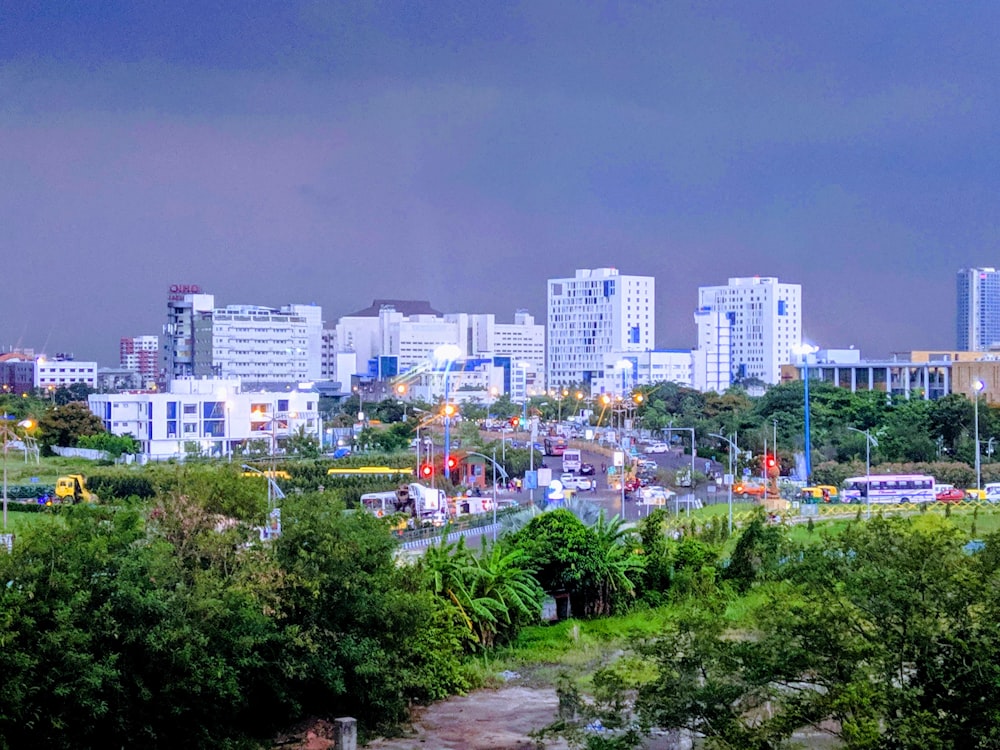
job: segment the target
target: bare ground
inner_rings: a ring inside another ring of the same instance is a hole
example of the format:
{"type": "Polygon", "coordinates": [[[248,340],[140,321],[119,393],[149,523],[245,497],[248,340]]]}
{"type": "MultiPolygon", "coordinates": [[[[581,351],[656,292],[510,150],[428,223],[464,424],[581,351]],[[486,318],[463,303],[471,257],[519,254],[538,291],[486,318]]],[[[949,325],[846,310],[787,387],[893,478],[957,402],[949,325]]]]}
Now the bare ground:
{"type": "Polygon", "coordinates": [[[555,689],[511,686],[493,690],[480,690],[416,709],[409,735],[399,738],[375,740],[366,747],[372,750],[536,750],[543,747],[547,750],[563,750],[569,746],[560,741],[546,741],[544,747],[529,736],[530,732],[540,729],[555,721],[558,705],[555,689]]]}

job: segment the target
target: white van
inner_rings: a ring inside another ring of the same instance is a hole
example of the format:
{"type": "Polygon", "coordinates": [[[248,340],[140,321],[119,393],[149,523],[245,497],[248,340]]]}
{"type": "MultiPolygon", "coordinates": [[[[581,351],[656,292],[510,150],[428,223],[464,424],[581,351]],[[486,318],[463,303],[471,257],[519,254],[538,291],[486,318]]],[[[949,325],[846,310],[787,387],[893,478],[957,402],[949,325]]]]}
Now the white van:
{"type": "Polygon", "coordinates": [[[983,486],[985,499],[989,502],[1000,502],[1000,483],[988,483],[983,486]]]}

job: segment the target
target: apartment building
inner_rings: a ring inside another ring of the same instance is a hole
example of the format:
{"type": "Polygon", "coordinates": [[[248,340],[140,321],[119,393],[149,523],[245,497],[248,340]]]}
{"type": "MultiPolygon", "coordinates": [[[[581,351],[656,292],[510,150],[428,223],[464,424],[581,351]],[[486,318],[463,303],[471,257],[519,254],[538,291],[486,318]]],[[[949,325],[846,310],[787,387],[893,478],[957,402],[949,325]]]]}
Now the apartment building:
{"type": "MultiPolygon", "coordinates": [[[[802,340],[801,284],[782,283],[775,277],[730,277],[727,285],[699,287],[698,309],[711,311],[729,318],[730,366],[734,379],[744,380],[756,378],[768,384],[777,384],[781,377],[781,366],[792,361],[794,352],[802,340]]],[[[708,350],[719,345],[718,334],[710,341],[711,325],[699,326],[699,350],[708,350]]]]}
{"type": "Polygon", "coordinates": [[[653,277],[624,275],[614,268],[577,269],[573,277],[549,279],[547,293],[546,385],[552,389],[583,383],[589,390],[604,374],[604,355],[619,352],[643,352],[653,349],[655,337],[655,281],[653,277]]]}

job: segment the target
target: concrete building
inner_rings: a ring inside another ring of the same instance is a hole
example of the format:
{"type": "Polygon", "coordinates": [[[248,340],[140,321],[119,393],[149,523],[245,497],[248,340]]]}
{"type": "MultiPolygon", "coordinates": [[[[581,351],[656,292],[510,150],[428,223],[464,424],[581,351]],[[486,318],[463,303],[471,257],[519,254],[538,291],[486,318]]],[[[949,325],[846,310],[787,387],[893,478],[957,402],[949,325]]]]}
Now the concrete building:
{"type": "Polygon", "coordinates": [[[120,342],[119,366],[123,369],[138,373],[140,382],[144,384],[157,383],[163,384],[161,346],[160,337],[155,335],[145,335],[133,337],[121,337],[120,342]]]}
{"type": "Polygon", "coordinates": [[[590,391],[594,382],[604,376],[604,355],[617,352],[643,352],[653,349],[655,338],[655,281],[653,277],[621,275],[615,268],[577,269],[573,277],[548,279],[547,300],[546,384],[552,388],[571,387],[582,383],[590,391]]]}
{"type": "Polygon", "coordinates": [[[252,305],[232,305],[222,308],[214,307],[214,295],[193,294],[168,302],[168,322],[164,329],[167,376],[171,379],[190,377],[220,377],[241,379],[245,387],[265,387],[320,380],[323,342],[322,312],[320,306],[293,304],[275,308],[252,305]]]}
{"type": "Polygon", "coordinates": [[[56,389],[62,387],[67,387],[80,382],[93,389],[97,388],[97,363],[93,361],[76,361],[65,356],[58,355],[52,359],[41,357],[35,360],[34,377],[34,388],[42,390],[56,389]]]}
{"type": "Polygon", "coordinates": [[[376,300],[371,307],[340,319],[333,334],[327,333],[326,361],[334,367],[326,369],[326,378],[345,383],[358,382],[375,383],[410,374],[417,392],[434,393],[436,379],[418,379],[419,372],[428,370],[435,350],[444,345],[457,346],[461,359],[475,364],[470,371],[482,372],[487,392],[510,393],[517,389],[515,367],[527,363],[526,369],[533,375],[519,382],[530,381],[533,388],[544,391],[544,379],[541,375],[544,364],[544,326],[534,324],[534,319],[524,311],[517,311],[513,324],[497,324],[494,315],[458,313],[440,314],[431,309],[429,303],[421,301],[376,300]],[[503,371],[500,377],[493,371],[497,368],[503,371]]]}
{"type": "Polygon", "coordinates": [[[733,313],[710,307],[702,307],[695,311],[694,316],[697,332],[698,348],[692,351],[692,387],[700,391],[713,391],[721,393],[731,387],[733,373],[731,347],[731,334],[733,313]]]}
{"type": "Polygon", "coordinates": [[[984,351],[1000,345],[1000,272],[991,267],[961,269],[957,275],[957,349],[965,351],[984,351]]]}
{"type": "MultiPolygon", "coordinates": [[[[793,361],[793,352],[801,344],[802,332],[801,285],[782,283],[775,277],[731,277],[725,286],[700,287],[698,310],[708,309],[729,317],[730,365],[734,380],[757,378],[768,384],[780,382],[782,365],[793,361]]],[[[708,350],[720,343],[699,339],[698,350],[708,350]]],[[[708,334],[711,325],[699,328],[699,334],[708,334]]]]}
{"type": "Polygon", "coordinates": [[[142,453],[155,460],[193,456],[238,456],[247,443],[254,442],[265,452],[281,452],[288,437],[300,430],[321,439],[321,420],[318,411],[318,394],[296,390],[285,392],[243,392],[239,379],[174,379],[166,392],[145,391],[92,395],[88,398],[90,411],[102,419],[106,430],[117,435],[131,434],[139,441],[142,453]]]}
{"type": "Polygon", "coordinates": [[[605,393],[620,395],[627,394],[638,386],[647,386],[665,382],[673,383],[689,388],[693,388],[693,371],[694,359],[692,350],[674,349],[664,349],[642,352],[611,352],[603,355],[601,377],[592,383],[592,394],[596,395],[605,393]]]}

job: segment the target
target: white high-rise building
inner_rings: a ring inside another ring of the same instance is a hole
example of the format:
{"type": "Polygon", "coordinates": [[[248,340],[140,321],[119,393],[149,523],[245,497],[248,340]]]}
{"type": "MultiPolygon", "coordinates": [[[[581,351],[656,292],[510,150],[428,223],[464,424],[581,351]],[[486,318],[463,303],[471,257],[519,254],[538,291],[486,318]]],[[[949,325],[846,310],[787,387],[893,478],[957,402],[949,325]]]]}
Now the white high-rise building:
{"type": "Polygon", "coordinates": [[[323,339],[322,311],[320,306],[294,304],[273,308],[251,305],[233,305],[215,309],[213,295],[184,295],[184,300],[168,302],[168,323],[164,330],[166,341],[167,375],[172,379],[187,377],[218,377],[239,379],[244,385],[289,384],[320,380],[323,339]]]}
{"type": "Polygon", "coordinates": [[[961,269],[957,275],[957,349],[965,351],[985,351],[1000,345],[1000,272],[991,267],[961,269]]]}
{"type": "MultiPolygon", "coordinates": [[[[699,310],[707,309],[728,317],[730,342],[730,368],[734,379],[757,378],[769,384],[779,383],[781,365],[791,363],[793,352],[801,344],[802,332],[801,285],[782,283],[775,277],[739,277],[729,279],[726,286],[699,287],[699,310]]],[[[711,324],[699,327],[699,350],[711,351],[714,347],[718,350],[720,341],[708,338],[719,335],[711,324]]]]}
{"type": "Polygon", "coordinates": [[[573,278],[548,279],[547,360],[546,387],[559,388],[583,383],[588,388],[604,375],[604,355],[613,352],[641,352],[653,349],[655,334],[655,281],[653,277],[621,275],[615,268],[577,269],[573,278]]]}
{"type": "Polygon", "coordinates": [[[698,348],[692,352],[693,362],[693,387],[702,392],[711,390],[720,393],[729,388],[732,383],[733,371],[731,361],[731,316],[734,314],[717,308],[705,307],[695,311],[694,318],[697,330],[698,348]]]}

